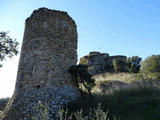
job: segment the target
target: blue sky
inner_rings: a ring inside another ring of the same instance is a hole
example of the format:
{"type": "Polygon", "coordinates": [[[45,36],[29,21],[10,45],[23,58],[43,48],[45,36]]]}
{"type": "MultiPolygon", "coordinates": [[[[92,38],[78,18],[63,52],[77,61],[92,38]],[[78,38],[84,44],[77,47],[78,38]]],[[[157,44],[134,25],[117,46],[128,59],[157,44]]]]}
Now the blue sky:
{"type": "MultiPolygon", "coordinates": [[[[160,36],[159,32],[160,26],[160,0],[1,0],[0,7],[1,16],[0,21],[0,31],[10,31],[10,36],[17,39],[21,45],[23,37],[25,19],[31,15],[32,11],[41,7],[45,7],[58,10],[67,11],[70,16],[76,21],[78,32],[78,54],[79,58],[87,54],[91,51],[95,51],[106,52],[112,55],[122,55],[131,56],[138,55],[144,59],[148,56],[160,53],[160,36]]],[[[7,60],[4,64],[3,68],[0,69],[0,75],[2,79],[0,81],[0,97],[11,96],[14,89],[15,82],[19,56],[17,56],[11,60],[7,60]],[[7,91],[6,93],[3,91],[7,91]]]]}

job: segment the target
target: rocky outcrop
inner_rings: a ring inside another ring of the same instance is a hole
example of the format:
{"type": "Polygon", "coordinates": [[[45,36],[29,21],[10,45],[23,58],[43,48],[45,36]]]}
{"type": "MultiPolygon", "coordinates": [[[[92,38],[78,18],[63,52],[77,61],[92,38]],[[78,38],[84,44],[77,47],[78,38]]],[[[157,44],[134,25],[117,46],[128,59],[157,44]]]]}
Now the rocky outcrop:
{"type": "Polygon", "coordinates": [[[114,56],[109,56],[109,54],[107,53],[94,52],[90,52],[87,56],[85,56],[80,59],[80,63],[78,64],[82,64],[90,66],[88,68],[88,69],[90,73],[90,74],[95,75],[93,74],[98,74],[106,72],[114,72],[113,64],[112,63],[113,59],[120,59],[125,60],[128,58],[125,56],[120,55],[114,56]]]}
{"type": "Polygon", "coordinates": [[[13,95],[4,112],[5,118],[4,116],[3,120],[31,120],[30,116],[35,116],[33,107],[37,104],[39,100],[43,103],[47,103],[49,107],[49,120],[54,120],[54,117],[57,116],[58,109],[69,102],[76,100],[80,97],[79,92],[75,85],[72,82],[72,78],[68,71],[71,65],[76,65],[77,61],[77,30],[76,25],[72,18],[65,12],[53,10],[50,10],[46,8],[41,8],[34,11],[32,15],[26,20],[24,36],[19,65],[18,73],[17,78],[15,90],[13,95]]]}

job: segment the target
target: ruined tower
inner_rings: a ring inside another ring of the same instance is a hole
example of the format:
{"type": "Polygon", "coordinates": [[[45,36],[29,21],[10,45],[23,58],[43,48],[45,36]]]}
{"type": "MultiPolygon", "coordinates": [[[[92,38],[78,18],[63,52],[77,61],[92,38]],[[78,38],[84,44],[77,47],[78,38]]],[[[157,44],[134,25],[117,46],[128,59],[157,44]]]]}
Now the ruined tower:
{"type": "Polygon", "coordinates": [[[77,61],[77,36],[78,38],[77,32],[76,25],[73,19],[65,12],[47,9],[48,8],[41,8],[34,11],[30,17],[26,19],[24,36],[23,41],[20,59],[15,90],[13,95],[4,112],[5,115],[4,120],[17,120],[16,117],[20,120],[28,120],[30,116],[35,114],[32,110],[33,106],[39,102],[46,103],[49,107],[49,118],[52,120],[57,113],[58,109],[63,105],[71,101],[78,99],[79,95],[78,90],[72,81],[71,76],[68,72],[68,70],[72,65],[76,65],[77,61]]]}

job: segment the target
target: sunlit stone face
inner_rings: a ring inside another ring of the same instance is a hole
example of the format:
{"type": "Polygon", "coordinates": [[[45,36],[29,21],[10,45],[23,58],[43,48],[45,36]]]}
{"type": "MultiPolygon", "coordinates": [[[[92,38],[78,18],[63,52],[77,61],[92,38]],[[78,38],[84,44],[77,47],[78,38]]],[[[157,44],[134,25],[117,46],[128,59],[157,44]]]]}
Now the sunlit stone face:
{"type": "MultiPolygon", "coordinates": [[[[10,113],[14,114],[13,108],[17,111],[14,116],[23,116],[27,119],[30,119],[26,116],[30,110],[32,112],[32,106],[36,104],[40,99],[44,104],[46,101],[49,106],[50,112],[50,119],[53,120],[53,116],[57,114],[59,107],[60,107],[69,102],[78,99],[79,93],[75,85],[73,84],[71,76],[68,72],[68,70],[72,65],[76,65],[77,61],[77,30],[75,22],[72,19],[66,12],[51,10],[45,8],[41,8],[34,11],[32,15],[26,20],[24,36],[19,65],[15,90],[14,94],[8,105],[9,110],[6,110],[6,114],[10,115],[10,113]]],[[[10,118],[6,118],[3,120],[10,120],[10,118]]],[[[12,115],[12,120],[14,120],[13,117],[12,115]]]]}

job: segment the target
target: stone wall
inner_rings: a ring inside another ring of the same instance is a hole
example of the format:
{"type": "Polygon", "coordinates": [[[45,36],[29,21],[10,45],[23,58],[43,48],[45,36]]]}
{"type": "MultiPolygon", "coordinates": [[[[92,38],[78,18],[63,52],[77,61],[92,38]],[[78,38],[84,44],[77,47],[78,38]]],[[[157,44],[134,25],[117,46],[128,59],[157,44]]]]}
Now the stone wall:
{"type": "Polygon", "coordinates": [[[21,57],[19,65],[19,69],[17,79],[16,90],[19,90],[14,92],[18,92],[28,86],[30,87],[34,87],[37,85],[43,86],[44,87],[48,87],[54,85],[60,85],[69,84],[71,76],[68,74],[68,70],[71,65],[75,65],[77,61],[77,32],[75,22],[70,18],[66,12],[62,12],[49,10],[44,8],[41,8],[41,9],[34,11],[32,15],[26,21],[26,27],[25,29],[23,45],[21,53],[21,57]]]}
{"type": "Polygon", "coordinates": [[[72,18],[65,12],[53,10],[50,10],[46,8],[41,8],[34,11],[32,15],[26,20],[24,36],[19,65],[17,79],[14,94],[11,99],[6,108],[5,113],[6,117],[2,118],[5,120],[17,120],[17,118],[20,120],[30,120],[29,116],[35,115],[32,108],[39,100],[43,103],[47,103],[49,106],[49,120],[54,120],[54,117],[57,116],[57,112],[60,107],[67,103],[78,99],[79,95],[78,88],[77,90],[76,86],[72,83],[71,76],[68,72],[68,70],[72,65],[76,65],[77,61],[77,30],[76,25],[72,18]]]}
{"type": "Polygon", "coordinates": [[[120,55],[112,56],[108,56],[110,55],[106,53],[102,53],[94,51],[95,52],[91,52],[87,55],[81,58],[80,59],[80,63],[78,64],[84,64],[89,66],[88,71],[89,69],[90,74],[92,74],[93,75],[102,73],[107,72],[114,72],[113,63],[112,65],[113,59],[119,59],[126,60],[127,58],[126,56],[120,55]]]}

